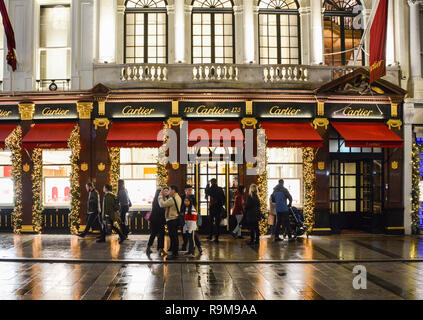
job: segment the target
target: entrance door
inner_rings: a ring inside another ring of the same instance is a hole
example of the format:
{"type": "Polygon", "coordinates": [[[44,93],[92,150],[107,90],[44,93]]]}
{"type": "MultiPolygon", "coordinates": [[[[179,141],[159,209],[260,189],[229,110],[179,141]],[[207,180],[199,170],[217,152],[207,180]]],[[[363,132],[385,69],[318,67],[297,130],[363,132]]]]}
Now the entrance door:
{"type": "Polygon", "coordinates": [[[331,213],[340,215],[340,229],[344,229],[368,231],[372,229],[373,219],[374,215],[382,213],[382,161],[378,160],[358,160],[354,161],[346,160],[332,160],[330,193],[331,209],[331,213]]]}

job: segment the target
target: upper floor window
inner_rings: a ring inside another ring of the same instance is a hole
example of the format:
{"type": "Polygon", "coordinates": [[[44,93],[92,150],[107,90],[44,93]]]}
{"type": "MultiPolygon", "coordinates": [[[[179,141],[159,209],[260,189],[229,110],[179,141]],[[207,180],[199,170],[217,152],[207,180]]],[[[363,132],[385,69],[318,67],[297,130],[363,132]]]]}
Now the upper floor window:
{"type": "Polygon", "coordinates": [[[201,63],[234,63],[234,29],[233,0],[195,0],[191,2],[193,7],[192,20],[192,60],[194,64],[201,63]]]}
{"type": "Polygon", "coordinates": [[[356,65],[365,65],[364,52],[357,52],[363,34],[363,30],[358,27],[362,24],[359,23],[362,7],[360,1],[356,0],[325,0],[324,5],[324,40],[325,64],[332,66],[350,65],[354,65],[354,61],[356,54],[358,57],[356,65]]]}
{"type": "Polygon", "coordinates": [[[39,78],[42,80],[62,80],[70,78],[71,55],[70,34],[70,21],[71,11],[69,5],[49,5],[49,6],[40,6],[40,26],[39,49],[39,78]]]}
{"type": "Polygon", "coordinates": [[[300,53],[300,47],[299,43],[300,27],[299,14],[298,10],[299,6],[297,0],[261,0],[259,3],[259,30],[260,64],[301,64],[300,53]]]}
{"type": "Polygon", "coordinates": [[[125,63],[167,63],[167,14],[166,10],[167,0],[126,0],[125,23],[125,63]]]}

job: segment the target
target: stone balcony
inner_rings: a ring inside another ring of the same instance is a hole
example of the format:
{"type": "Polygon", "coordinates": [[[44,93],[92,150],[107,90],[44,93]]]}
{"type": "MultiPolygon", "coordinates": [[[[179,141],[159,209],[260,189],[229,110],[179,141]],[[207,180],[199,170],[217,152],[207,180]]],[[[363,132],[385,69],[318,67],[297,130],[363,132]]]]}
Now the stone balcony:
{"type": "MultiPolygon", "coordinates": [[[[212,88],[277,89],[313,89],[353,71],[357,68],[347,66],[339,67],[296,65],[268,65],[246,64],[203,64],[199,65],[187,64],[94,64],[94,80],[95,84],[101,83],[111,88],[201,88],[205,87],[212,88]]],[[[387,75],[384,79],[400,86],[401,76],[399,67],[392,67],[387,70],[387,75]]]]}

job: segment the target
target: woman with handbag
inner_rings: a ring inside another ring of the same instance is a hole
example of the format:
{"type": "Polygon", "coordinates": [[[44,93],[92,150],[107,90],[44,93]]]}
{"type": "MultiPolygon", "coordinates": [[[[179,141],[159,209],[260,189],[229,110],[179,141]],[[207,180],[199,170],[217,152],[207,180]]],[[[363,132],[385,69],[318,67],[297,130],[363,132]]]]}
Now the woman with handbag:
{"type": "Polygon", "coordinates": [[[231,234],[235,238],[242,239],[242,229],[240,223],[242,220],[244,216],[245,194],[245,187],[241,185],[237,189],[234,198],[234,205],[232,209],[232,216],[235,216],[237,223],[236,227],[234,229],[231,234]]]}
{"type": "MultiPolygon", "coordinates": [[[[152,210],[147,220],[150,221],[150,236],[147,247],[146,251],[147,255],[151,254],[152,252],[151,248],[154,242],[154,240],[157,236],[157,249],[162,257],[167,254],[164,249],[165,225],[166,223],[165,213],[165,209],[160,207],[158,200],[158,197],[162,191],[160,189],[156,191],[154,199],[152,205],[152,210]]],[[[167,199],[169,189],[166,186],[163,190],[164,198],[167,199]]]]}
{"type": "Polygon", "coordinates": [[[129,208],[133,205],[132,204],[129,197],[128,192],[125,186],[124,180],[120,179],[119,181],[118,179],[118,194],[117,198],[119,205],[119,210],[121,222],[121,228],[123,235],[124,233],[125,238],[127,238],[129,231],[127,219],[127,213],[129,212],[129,208]]]}
{"type": "Polygon", "coordinates": [[[248,245],[258,245],[260,239],[259,222],[263,216],[261,212],[260,206],[260,202],[258,194],[258,189],[256,184],[252,184],[249,189],[249,193],[246,200],[244,209],[245,213],[245,219],[248,226],[250,230],[251,239],[248,245]]]}

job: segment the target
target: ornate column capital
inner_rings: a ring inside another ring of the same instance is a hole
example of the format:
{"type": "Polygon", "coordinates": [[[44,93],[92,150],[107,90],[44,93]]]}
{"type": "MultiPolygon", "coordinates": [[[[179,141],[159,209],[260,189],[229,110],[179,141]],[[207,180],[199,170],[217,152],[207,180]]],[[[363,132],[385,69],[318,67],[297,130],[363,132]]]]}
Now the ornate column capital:
{"type": "Polygon", "coordinates": [[[35,104],[33,103],[22,103],[18,104],[19,108],[19,112],[21,116],[21,120],[32,120],[35,110],[35,104]]]}
{"type": "Polygon", "coordinates": [[[79,115],[79,119],[91,119],[91,113],[93,109],[93,102],[78,102],[77,105],[77,111],[79,115]]]}

